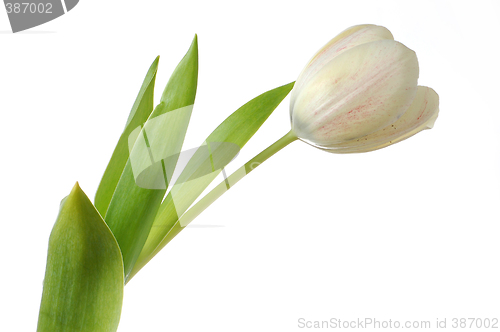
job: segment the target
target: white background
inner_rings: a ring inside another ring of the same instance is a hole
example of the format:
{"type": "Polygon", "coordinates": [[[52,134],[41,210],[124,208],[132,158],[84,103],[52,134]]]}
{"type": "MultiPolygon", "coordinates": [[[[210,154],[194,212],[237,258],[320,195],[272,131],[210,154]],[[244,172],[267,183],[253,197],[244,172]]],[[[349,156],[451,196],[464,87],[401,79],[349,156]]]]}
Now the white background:
{"type": "MultiPolygon", "coordinates": [[[[169,76],[197,33],[199,38],[199,89],[185,148],[195,148],[229,114],[260,93],[295,80],[307,60],[332,37],[349,26],[371,22],[389,28],[397,40],[416,51],[420,65],[420,84],[432,87],[440,94],[440,114],[434,128],[393,146],[375,152],[353,155],[332,155],[295,141],[234,187],[181,233],[126,288],[119,331],[300,331],[298,319],[314,320],[372,318],[383,320],[435,320],[468,317],[500,319],[500,208],[500,128],[498,42],[500,1],[178,1],[81,1],[72,11],[58,19],[20,34],[12,34],[5,11],[0,9],[1,212],[0,331],[32,331],[36,329],[49,234],[56,218],[60,200],[68,194],[76,180],[92,199],[148,67],[157,55],[161,55],[156,87],[157,101],[169,76]]],[[[289,130],[288,97],[249,143],[229,169],[235,169],[289,130]]]]}

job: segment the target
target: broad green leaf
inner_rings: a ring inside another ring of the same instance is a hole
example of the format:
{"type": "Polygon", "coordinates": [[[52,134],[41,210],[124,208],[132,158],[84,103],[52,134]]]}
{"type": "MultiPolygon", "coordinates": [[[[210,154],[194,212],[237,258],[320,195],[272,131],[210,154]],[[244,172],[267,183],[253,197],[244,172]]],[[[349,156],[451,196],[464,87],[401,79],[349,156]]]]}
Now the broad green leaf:
{"type": "Polygon", "coordinates": [[[127,278],[146,240],[152,224],[172,176],[177,160],[171,156],[178,156],[182,146],[187,129],[196,95],[198,68],[198,55],[197,40],[196,35],[190,48],[173,73],[163,93],[160,103],[155,109],[143,127],[139,126],[132,130],[128,139],[130,156],[126,164],[106,213],[105,220],[115,236],[119,244],[123,255],[125,276],[127,278]]]}
{"type": "Polygon", "coordinates": [[[291,90],[294,82],[281,87],[271,90],[253,99],[241,107],[221,123],[207,138],[203,144],[196,152],[183,170],[179,178],[161,205],[149,235],[134,270],[133,274],[137,273],[168,241],[166,237],[169,232],[173,232],[174,226],[178,219],[216,177],[222,169],[221,165],[225,165],[235,157],[238,152],[256,132],[274,110],[288,94],[291,90]],[[211,166],[212,172],[206,172],[211,166]],[[234,146],[240,148],[235,150],[234,146]]]}
{"type": "Polygon", "coordinates": [[[44,281],[37,331],[42,332],[109,332],[116,331],[119,323],[123,297],[124,279],[122,256],[118,245],[112,233],[86,195],[76,183],[69,196],[62,201],[58,217],[50,235],[46,271],[44,281]]]}
{"type": "Polygon", "coordinates": [[[149,69],[131,111],[123,132],[120,137],[97,190],[95,197],[95,206],[102,216],[105,216],[113,194],[124,169],[127,161],[129,157],[128,140],[131,133],[136,127],[142,125],[149,117],[153,110],[153,99],[155,80],[159,60],[158,56],[152,64],[149,69]]]}

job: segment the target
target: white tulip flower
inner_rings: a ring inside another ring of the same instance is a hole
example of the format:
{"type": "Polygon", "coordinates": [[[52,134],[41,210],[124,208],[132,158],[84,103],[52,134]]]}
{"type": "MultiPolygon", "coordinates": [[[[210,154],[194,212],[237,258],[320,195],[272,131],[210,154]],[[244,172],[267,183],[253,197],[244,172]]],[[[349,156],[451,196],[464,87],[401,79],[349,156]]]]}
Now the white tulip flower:
{"type": "Polygon", "coordinates": [[[373,151],[405,139],[424,129],[431,128],[438,115],[439,96],[430,88],[417,85],[419,70],[416,53],[393,39],[392,34],[384,27],[373,25],[359,25],[347,29],[334,38],[315,54],[301,73],[292,91],[290,110],[292,131],[299,139],[326,151],[336,153],[349,153],[373,151]]]}

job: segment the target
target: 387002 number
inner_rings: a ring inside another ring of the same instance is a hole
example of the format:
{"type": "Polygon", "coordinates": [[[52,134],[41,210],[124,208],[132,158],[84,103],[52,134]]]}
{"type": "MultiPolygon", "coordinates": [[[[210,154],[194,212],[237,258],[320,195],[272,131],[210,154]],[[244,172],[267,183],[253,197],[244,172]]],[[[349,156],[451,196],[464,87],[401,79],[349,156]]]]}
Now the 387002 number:
{"type": "Polygon", "coordinates": [[[8,14],[13,13],[17,13],[15,14],[22,13],[20,14],[27,13],[43,13],[52,14],[52,3],[45,3],[47,4],[41,3],[6,3],[5,6],[8,14]]]}
{"type": "Polygon", "coordinates": [[[482,318],[484,319],[478,318],[453,318],[452,321],[452,328],[465,328],[470,329],[477,328],[475,329],[484,328],[493,328],[498,329],[498,319],[496,318],[488,319],[490,318],[482,318]]]}

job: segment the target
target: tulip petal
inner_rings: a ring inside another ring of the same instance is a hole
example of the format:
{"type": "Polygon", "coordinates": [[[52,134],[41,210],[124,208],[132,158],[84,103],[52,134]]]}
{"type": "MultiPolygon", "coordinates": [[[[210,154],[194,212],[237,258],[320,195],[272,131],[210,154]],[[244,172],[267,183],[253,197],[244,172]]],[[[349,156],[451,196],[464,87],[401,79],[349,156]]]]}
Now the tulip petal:
{"type": "Polygon", "coordinates": [[[334,147],[342,143],[368,135],[381,129],[395,122],[409,107],[416,94],[418,75],[418,63],[415,52],[409,49],[402,44],[391,40],[381,40],[356,46],[337,56],[324,67],[306,84],[299,91],[295,103],[291,105],[292,128],[295,134],[303,140],[316,146],[324,148],[334,147]]]}
{"type": "Polygon", "coordinates": [[[317,52],[311,59],[301,73],[298,78],[294,89],[291,96],[291,104],[293,104],[297,95],[295,92],[301,89],[301,87],[305,84],[316,74],[330,61],[336,56],[356,46],[370,42],[386,39],[393,40],[394,39],[391,33],[387,28],[381,26],[366,24],[368,25],[359,25],[351,27],[345,30],[332,39],[317,52]]]}
{"type": "Polygon", "coordinates": [[[412,136],[423,130],[432,128],[434,123],[437,118],[439,111],[439,95],[432,89],[427,87],[419,86],[414,100],[410,107],[400,119],[391,125],[383,129],[359,139],[348,142],[332,149],[323,149],[326,151],[334,153],[352,153],[367,152],[379,149],[394,144],[412,136]]]}

